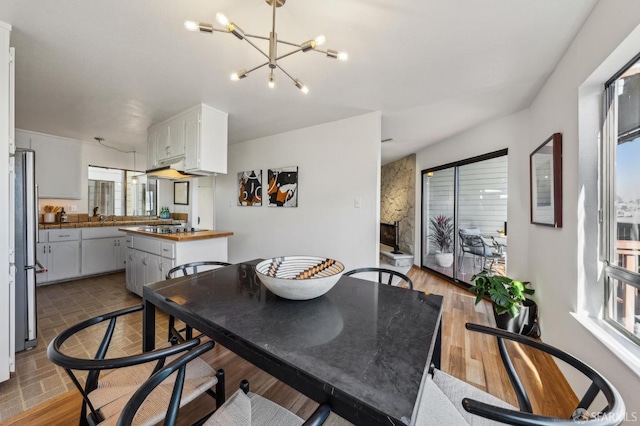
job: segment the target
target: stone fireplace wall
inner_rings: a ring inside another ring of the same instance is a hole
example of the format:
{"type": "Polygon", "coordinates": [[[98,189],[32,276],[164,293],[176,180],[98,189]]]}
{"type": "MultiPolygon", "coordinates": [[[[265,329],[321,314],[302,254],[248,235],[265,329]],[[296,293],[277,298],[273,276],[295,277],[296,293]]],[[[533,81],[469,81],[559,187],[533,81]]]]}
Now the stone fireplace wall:
{"type": "Polygon", "coordinates": [[[413,254],[415,219],[414,213],[415,207],[415,190],[416,156],[413,154],[409,156],[385,165],[381,169],[381,222],[386,223],[394,223],[394,221],[399,221],[399,248],[404,253],[413,254]]]}

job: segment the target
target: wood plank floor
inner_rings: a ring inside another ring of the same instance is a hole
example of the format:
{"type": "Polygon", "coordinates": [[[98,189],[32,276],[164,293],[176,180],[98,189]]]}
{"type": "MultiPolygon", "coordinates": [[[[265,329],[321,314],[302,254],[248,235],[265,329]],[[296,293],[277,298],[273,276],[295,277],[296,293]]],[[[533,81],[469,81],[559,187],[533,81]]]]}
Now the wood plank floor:
{"type": "MultiPolygon", "coordinates": [[[[442,355],[442,370],[515,405],[516,399],[501,362],[495,339],[467,331],[463,324],[470,322],[494,326],[491,303],[483,302],[479,306],[474,305],[474,296],[460,288],[414,267],[409,273],[416,290],[444,295],[442,355]]],[[[554,362],[551,358],[534,350],[509,343],[508,348],[517,369],[532,400],[534,412],[555,416],[568,417],[577,403],[577,398],[554,362]]],[[[219,345],[203,357],[215,368],[225,368],[228,396],[236,390],[240,381],[245,377],[250,381],[252,390],[274,401],[304,418],[308,417],[318,405],[291,388],[219,345]]],[[[2,425],[65,425],[77,423],[81,399],[77,391],[69,391],[20,414],[8,420],[2,425]]],[[[195,401],[182,413],[195,417],[213,407],[212,399],[205,397],[195,401]]],[[[333,413],[326,425],[349,425],[346,421],[333,413]]],[[[166,316],[158,313],[157,324],[163,336],[166,329],[166,316]]],[[[137,335],[128,342],[128,346],[140,344],[137,335]]],[[[190,418],[182,419],[187,424],[190,418]]]]}

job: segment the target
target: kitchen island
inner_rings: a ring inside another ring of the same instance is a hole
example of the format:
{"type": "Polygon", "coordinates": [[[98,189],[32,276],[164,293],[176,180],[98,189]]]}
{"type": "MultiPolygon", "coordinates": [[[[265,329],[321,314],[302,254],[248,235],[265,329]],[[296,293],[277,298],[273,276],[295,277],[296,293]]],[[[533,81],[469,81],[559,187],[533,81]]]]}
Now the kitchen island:
{"type": "Polygon", "coordinates": [[[126,288],[141,296],[144,285],[164,280],[167,272],[175,266],[198,261],[228,261],[227,238],[233,235],[232,232],[186,228],[178,226],[142,226],[140,227],[124,227],[119,230],[126,233],[126,288]]]}

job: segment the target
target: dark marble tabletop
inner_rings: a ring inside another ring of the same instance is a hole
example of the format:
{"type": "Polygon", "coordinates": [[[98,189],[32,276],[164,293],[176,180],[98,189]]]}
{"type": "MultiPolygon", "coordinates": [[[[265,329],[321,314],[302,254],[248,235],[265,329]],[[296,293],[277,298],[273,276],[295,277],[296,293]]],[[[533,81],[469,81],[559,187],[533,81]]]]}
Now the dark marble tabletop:
{"type": "MultiPolygon", "coordinates": [[[[325,295],[309,301],[290,301],[274,295],[261,284],[255,275],[255,261],[157,283],[144,287],[144,298],[151,311],[153,305],[181,319],[269,373],[319,402],[328,402],[336,413],[357,424],[403,424],[411,419],[424,371],[431,359],[440,325],[442,297],[390,286],[345,276],[325,295]]],[[[151,319],[147,317],[145,326],[149,326],[151,319]]]]}

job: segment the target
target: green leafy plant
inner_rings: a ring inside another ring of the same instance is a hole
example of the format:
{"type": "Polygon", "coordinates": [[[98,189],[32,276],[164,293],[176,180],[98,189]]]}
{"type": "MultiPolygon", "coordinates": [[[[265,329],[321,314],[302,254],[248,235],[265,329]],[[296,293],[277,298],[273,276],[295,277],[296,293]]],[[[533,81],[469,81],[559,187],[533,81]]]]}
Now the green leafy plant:
{"type": "Polygon", "coordinates": [[[428,237],[430,241],[434,243],[442,253],[447,253],[452,251],[453,241],[453,218],[448,216],[438,215],[430,219],[430,233],[428,237]]]}
{"type": "Polygon", "coordinates": [[[534,294],[535,290],[525,287],[531,283],[518,281],[505,276],[493,275],[486,269],[474,275],[470,278],[474,285],[468,290],[477,294],[475,302],[476,306],[486,294],[491,298],[495,311],[499,315],[508,312],[513,319],[518,316],[523,303],[526,298],[525,295],[529,295],[534,294]]]}

